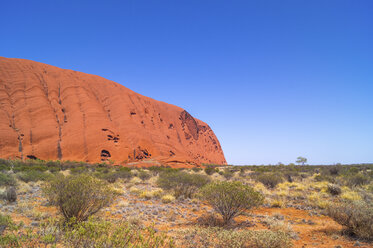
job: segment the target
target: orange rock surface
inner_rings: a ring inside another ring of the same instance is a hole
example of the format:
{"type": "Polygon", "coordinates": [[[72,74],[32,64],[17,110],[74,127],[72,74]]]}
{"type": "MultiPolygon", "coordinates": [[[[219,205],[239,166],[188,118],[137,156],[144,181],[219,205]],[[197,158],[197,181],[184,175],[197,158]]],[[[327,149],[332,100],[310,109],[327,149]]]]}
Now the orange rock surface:
{"type": "Polygon", "coordinates": [[[227,164],[219,142],[212,130],[206,123],[194,118],[186,111],[178,107],[140,95],[121,85],[98,76],[64,69],[24,59],[12,59],[0,57],[0,158],[37,158],[45,160],[70,160],[92,162],[98,162],[109,159],[119,163],[139,161],[159,161],[163,163],[186,163],[192,165],[199,165],[203,163],[227,164]]]}

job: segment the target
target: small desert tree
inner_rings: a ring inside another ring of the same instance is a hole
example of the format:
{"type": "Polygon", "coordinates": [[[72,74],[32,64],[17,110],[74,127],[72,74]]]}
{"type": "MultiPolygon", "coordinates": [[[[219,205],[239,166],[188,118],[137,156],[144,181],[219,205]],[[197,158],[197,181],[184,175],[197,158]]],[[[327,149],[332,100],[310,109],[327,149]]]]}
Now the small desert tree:
{"type": "Polygon", "coordinates": [[[296,163],[304,165],[307,161],[307,158],[299,156],[296,161],[296,163]]]}
{"type": "Polygon", "coordinates": [[[221,182],[214,182],[209,184],[202,188],[201,193],[202,199],[206,200],[210,204],[211,204],[215,211],[219,213],[223,217],[224,224],[228,224],[233,218],[240,215],[247,210],[259,205],[262,204],[264,197],[260,193],[255,191],[252,187],[245,185],[238,181],[232,182],[223,181],[221,182]]]}
{"type": "Polygon", "coordinates": [[[85,174],[79,174],[66,177],[62,176],[57,177],[46,185],[44,189],[44,192],[48,200],[53,204],[57,206],[67,221],[68,220],[74,217],[78,222],[87,220],[89,216],[94,214],[104,207],[110,204],[115,198],[116,193],[110,187],[106,182],[85,174]]]}

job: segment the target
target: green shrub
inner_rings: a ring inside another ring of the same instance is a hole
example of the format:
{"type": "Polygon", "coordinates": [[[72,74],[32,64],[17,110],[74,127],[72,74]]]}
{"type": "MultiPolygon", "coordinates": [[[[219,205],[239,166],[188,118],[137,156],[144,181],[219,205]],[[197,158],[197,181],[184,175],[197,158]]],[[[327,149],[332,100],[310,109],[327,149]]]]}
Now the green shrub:
{"type": "Polygon", "coordinates": [[[10,202],[16,202],[17,198],[17,194],[16,190],[14,186],[13,186],[6,188],[5,196],[7,201],[10,202]]]}
{"type": "Polygon", "coordinates": [[[178,197],[182,196],[186,198],[191,198],[195,194],[198,189],[210,182],[210,178],[206,175],[192,174],[182,171],[174,171],[170,172],[164,172],[160,174],[156,184],[164,190],[169,190],[174,191],[174,195],[178,198],[178,197]]]}
{"type": "Polygon", "coordinates": [[[204,170],[207,175],[212,175],[217,172],[217,169],[213,167],[209,167],[209,166],[204,169],[204,170]]]}
{"type": "Polygon", "coordinates": [[[27,171],[21,172],[17,174],[17,177],[22,181],[26,183],[31,182],[44,181],[50,179],[51,179],[52,175],[42,171],[34,170],[29,170],[27,171]]]}
{"type": "Polygon", "coordinates": [[[261,173],[263,174],[259,174],[256,178],[256,180],[262,183],[268,188],[275,188],[279,183],[283,182],[283,180],[282,176],[279,175],[274,173],[261,173]]]}
{"type": "Polygon", "coordinates": [[[227,180],[231,179],[234,175],[234,172],[231,171],[227,169],[225,169],[222,175],[224,176],[226,180],[227,180]]]}
{"type": "Polygon", "coordinates": [[[8,171],[12,168],[11,167],[5,164],[0,164],[0,171],[4,171],[2,172],[8,171]]]}
{"type": "Polygon", "coordinates": [[[211,204],[215,211],[219,213],[223,217],[224,224],[228,224],[233,218],[254,207],[262,204],[264,197],[260,193],[255,191],[252,187],[245,185],[240,182],[214,182],[205,186],[201,191],[202,199],[206,200],[210,204],[211,204]]]}
{"type": "Polygon", "coordinates": [[[318,182],[326,181],[332,183],[336,183],[336,178],[332,176],[328,175],[316,175],[314,178],[315,181],[318,182]]]}
{"type": "Polygon", "coordinates": [[[114,183],[118,178],[118,174],[115,172],[95,172],[94,175],[95,176],[100,179],[104,180],[110,183],[114,183]]]}
{"type": "Polygon", "coordinates": [[[370,177],[366,175],[360,174],[362,173],[358,173],[351,176],[346,177],[346,184],[351,187],[361,186],[364,185],[369,184],[370,180],[370,177]]]}
{"type": "Polygon", "coordinates": [[[327,192],[334,196],[340,195],[342,192],[341,188],[337,185],[333,184],[328,184],[327,188],[327,192]]]}
{"type": "Polygon", "coordinates": [[[13,176],[8,174],[0,173],[0,187],[3,186],[15,186],[16,184],[16,182],[13,176]]]}
{"type": "Polygon", "coordinates": [[[335,203],[330,205],[327,210],[327,214],[338,223],[346,227],[348,232],[357,236],[361,238],[369,240],[373,240],[373,206],[366,203],[362,201],[357,201],[353,202],[349,202],[335,203]]]}
{"type": "Polygon", "coordinates": [[[10,217],[11,216],[7,216],[0,214],[0,235],[1,237],[3,233],[7,227],[13,223],[10,217]]]}
{"type": "Polygon", "coordinates": [[[22,222],[18,224],[15,224],[10,217],[11,216],[5,216],[0,214],[0,247],[18,248],[29,247],[39,247],[41,246],[36,246],[33,240],[34,234],[33,236],[32,231],[31,229],[27,229],[21,230],[24,224],[22,222]]]}
{"type": "Polygon", "coordinates": [[[125,179],[127,180],[132,178],[133,176],[133,175],[130,168],[126,167],[121,167],[115,172],[118,178],[125,179]]]}
{"type": "Polygon", "coordinates": [[[355,167],[352,167],[348,169],[347,174],[348,175],[353,175],[359,173],[359,169],[355,167]]]}
{"type": "Polygon", "coordinates": [[[286,233],[280,231],[258,230],[243,230],[239,231],[231,229],[226,229],[214,227],[205,228],[197,227],[195,228],[190,228],[185,230],[179,231],[180,235],[184,238],[178,240],[177,247],[196,248],[203,248],[207,247],[212,248],[221,248],[225,247],[240,248],[288,248],[292,247],[290,236],[286,233]]]}
{"type": "Polygon", "coordinates": [[[89,169],[85,167],[74,167],[76,168],[71,168],[70,170],[71,174],[79,174],[89,171],[89,169]]]}
{"type": "Polygon", "coordinates": [[[115,223],[103,221],[95,221],[90,217],[88,221],[76,223],[76,221],[72,219],[70,227],[65,229],[64,237],[63,241],[66,247],[80,248],[81,247],[124,247],[159,248],[174,247],[172,239],[161,233],[158,233],[151,227],[143,229],[134,225],[132,225],[127,222],[123,222],[115,223]]]}
{"type": "Polygon", "coordinates": [[[143,181],[145,181],[149,179],[150,177],[151,179],[151,174],[146,171],[142,170],[141,170],[138,175],[139,178],[143,181]]]}
{"type": "Polygon", "coordinates": [[[341,166],[337,166],[339,165],[335,166],[331,166],[329,169],[329,174],[332,175],[336,176],[340,174],[341,168],[341,166]]]}
{"type": "Polygon", "coordinates": [[[94,214],[104,207],[109,205],[115,198],[116,193],[109,186],[106,182],[85,174],[79,174],[66,177],[58,176],[53,180],[45,185],[44,192],[50,203],[56,205],[66,220],[68,220],[73,217],[78,221],[84,221],[88,219],[88,217],[94,214]]]}

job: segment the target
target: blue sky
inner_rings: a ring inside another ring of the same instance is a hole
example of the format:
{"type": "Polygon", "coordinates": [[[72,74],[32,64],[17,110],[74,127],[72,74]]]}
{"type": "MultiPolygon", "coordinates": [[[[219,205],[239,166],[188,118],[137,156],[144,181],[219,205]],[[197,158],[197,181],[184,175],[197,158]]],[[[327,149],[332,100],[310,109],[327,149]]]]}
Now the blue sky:
{"type": "Polygon", "coordinates": [[[294,162],[297,156],[306,156],[311,164],[354,163],[373,162],[373,0],[315,0],[311,1],[301,0],[241,0],[147,0],[99,1],[42,1],[3,1],[0,5],[0,56],[30,59],[64,68],[96,74],[120,83],[141,94],[182,107],[211,126],[220,140],[228,162],[232,164],[264,164],[281,162],[285,163],[294,162]]]}

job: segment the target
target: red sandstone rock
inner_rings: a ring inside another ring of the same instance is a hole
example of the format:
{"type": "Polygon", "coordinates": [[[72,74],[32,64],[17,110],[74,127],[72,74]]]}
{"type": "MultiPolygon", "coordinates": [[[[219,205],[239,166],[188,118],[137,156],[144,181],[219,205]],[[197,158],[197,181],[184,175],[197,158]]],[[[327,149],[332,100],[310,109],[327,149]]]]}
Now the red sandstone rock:
{"type": "Polygon", "coordinates": [[[176,106],[154,100],[136,93],[121,85],[98,76],[62,69],[52,66],[32,61],[20,59],[11,59],[0,57],[0,158],[39,158],[45,160],[71,160],[91,162],[98,162],[109,159],[118,163],[140,161],[158,161],[162,163],[181,163],[200,164],[204,163],[227,164],[218,140],[211,129],[206,123],[194,118],[186,111],[176,106]]]}

